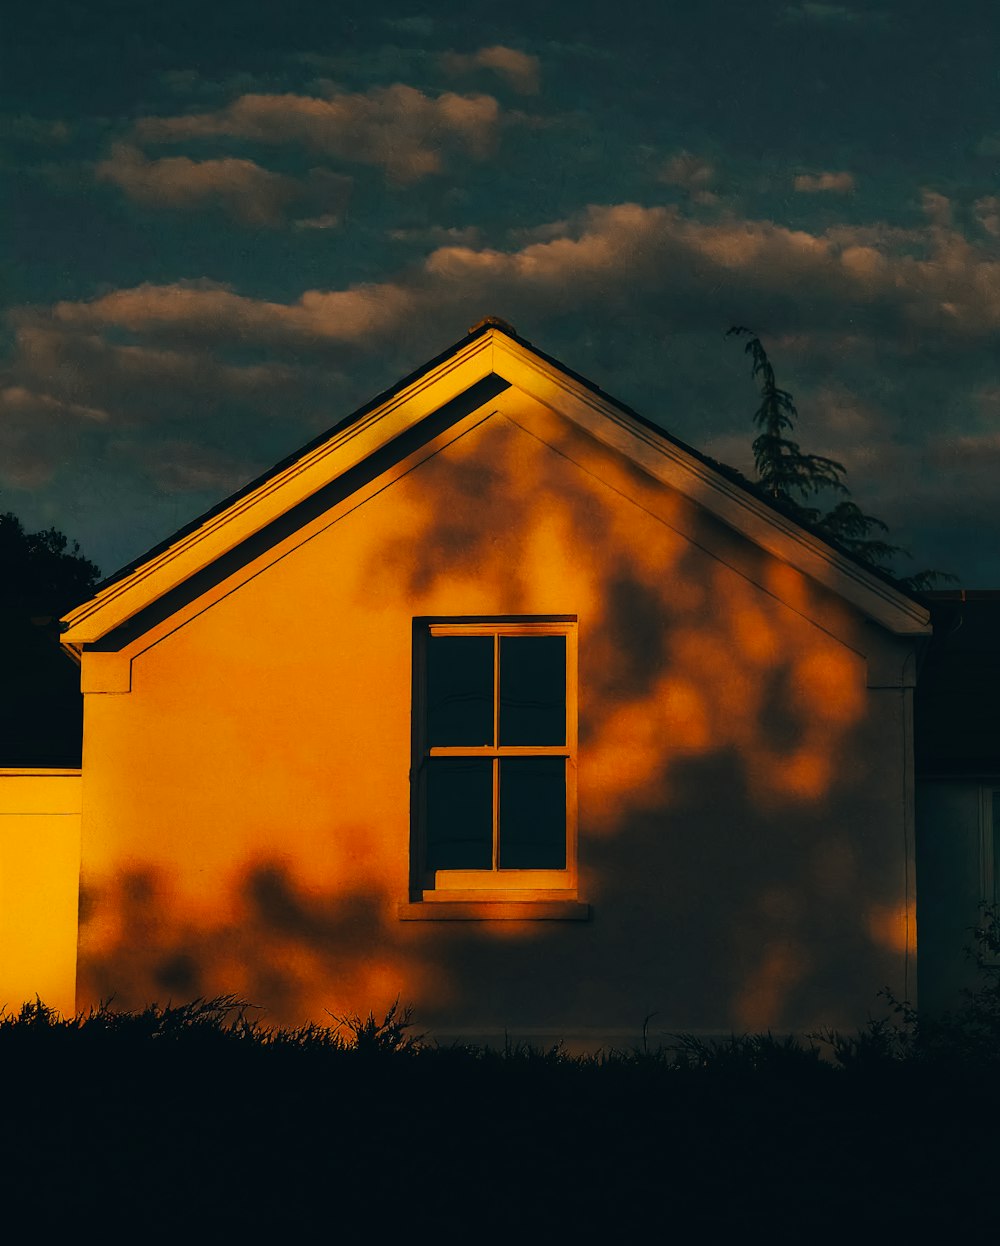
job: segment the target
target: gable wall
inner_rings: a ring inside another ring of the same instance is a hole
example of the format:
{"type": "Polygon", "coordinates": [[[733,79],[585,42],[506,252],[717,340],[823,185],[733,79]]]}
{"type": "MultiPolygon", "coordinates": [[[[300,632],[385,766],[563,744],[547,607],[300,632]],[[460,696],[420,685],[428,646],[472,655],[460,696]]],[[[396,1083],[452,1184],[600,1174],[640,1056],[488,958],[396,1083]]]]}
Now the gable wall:
{"type": "Polygon", "coordinates": [[[843,604],[516,394],[458,440],[131,660],[131,692],[86,695],[80,1004],[114,993],[121,1005],[235,991],[286,1023],[413,1001],[422,1025],[440,1033],[637,1036],[645,1015],[657,1013],[654,1029],[802,1028],[862,1022],[884,982],[902,985],[907,944],[907,688],[868,689],[873,634],[843,604]],[[407,899],[412,619],[422,615],[578,615],[580,666],[579,792],[581,897],[593,906],[589,922],[400,922],[396,906],[407,899]]]}

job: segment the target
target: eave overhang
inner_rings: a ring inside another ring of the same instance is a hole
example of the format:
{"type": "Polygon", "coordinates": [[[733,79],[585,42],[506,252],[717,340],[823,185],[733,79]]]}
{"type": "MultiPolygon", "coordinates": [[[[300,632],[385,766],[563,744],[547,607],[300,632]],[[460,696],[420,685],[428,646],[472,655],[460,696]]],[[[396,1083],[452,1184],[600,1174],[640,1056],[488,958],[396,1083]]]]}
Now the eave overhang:
{"type": "Polygon", "coordinates": [[[800,526],[686,446],[647,425],[645,421],[512,334],[489,324],[462,341],[428,370],[421,371],[370,408],[236,496],[232,501],[148,556],[65,617],[62,643],[76,658],[91,645],[388,444],[405,431],[490,376],[498,377],[577,424],[598,442],[625,456],[654,479],[686,496],[766,551],[827,587],[872,620],[898,636],[919,636],[931,633],[929,612],[918,602],[800,526]]]}

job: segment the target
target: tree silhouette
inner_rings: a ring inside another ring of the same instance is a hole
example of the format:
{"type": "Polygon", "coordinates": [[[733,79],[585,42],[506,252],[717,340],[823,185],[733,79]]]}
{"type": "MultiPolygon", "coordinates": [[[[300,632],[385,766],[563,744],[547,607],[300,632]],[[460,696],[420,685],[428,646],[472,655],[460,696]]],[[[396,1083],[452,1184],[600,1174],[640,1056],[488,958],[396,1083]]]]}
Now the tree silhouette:
{"type": "Polygon", "coordinates": [[[752,445],[758,484],[792,518],[810,528],[872,570],[892,578],[901,586],[912,591],[928,590],[938,581],[956,579],[945,573],[927,569],[903,578],[894,571],[893,560],[900,555],[911,557],[906,550],[883,539],[880,534],[888,534],[888,526],[881,520],[865,513],[851,498],[844,465],[825,456],[803,452],[791,435],[799,414],[791,393],[777,386],[774,370],[758,335],[745,326],[732,326],[725,336],[747,337],[744,351],[752,357],[752,377],[759,382],[761,402],[752,419],[759,431],[752,445]],[[830,493],[841,496],[829,510],[811,503],[830,493]]]}
{"type": "Polygon", "coordinates": [[[70,546],[67,536],[53,528],[29,534],[15,515],[8,512],[0,515],[0,572],[5,607],[20,609],[36,616],[58,616],[91,595],[100,575],[99,568],[81,554],[78,542],[70,546]]]}
{"type": "Polygon", "coordinates": [[[0,514],[0,766],[79,766],[82,729],[82,702],[78,670],[59,648],[59,616],[91,595],[100,574],[97,566],[80,553],[79,546],[54,528],[29,534],[13,513],[0,514]]]}

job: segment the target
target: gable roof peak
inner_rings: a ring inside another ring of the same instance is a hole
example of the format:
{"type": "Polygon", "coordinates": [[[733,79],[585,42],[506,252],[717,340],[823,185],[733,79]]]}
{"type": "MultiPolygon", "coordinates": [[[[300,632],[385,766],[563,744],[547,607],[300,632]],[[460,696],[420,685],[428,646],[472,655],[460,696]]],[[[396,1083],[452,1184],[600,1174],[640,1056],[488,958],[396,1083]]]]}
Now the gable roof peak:
{"type": "Polygon", "coordinates": [[[887,629],[904,636],[929,633],[929,614],[923,603],[786,514],[737,472],[692,449],[519,336],[508,321],[489,315],[472,327],[466,337],[104,581],[95,596],[65,617],[64,645],[78,652],[232,551],[338,479],[351,480],[352,469],[436,412],[447,412],[460,396],[481,405],[511,387],[568,418],[600,443],[624,455],[649,476],[692,499],[755,544],[828,587],[887,629]]]}
{"type": "Polygon", "coordinates": [[[518,338],[519,336],[514,326],[508,321],[498,316],[488,315],[471,326],[468,331],[469,336],[492,327],[498,329],[512,337],[518,338]]]}

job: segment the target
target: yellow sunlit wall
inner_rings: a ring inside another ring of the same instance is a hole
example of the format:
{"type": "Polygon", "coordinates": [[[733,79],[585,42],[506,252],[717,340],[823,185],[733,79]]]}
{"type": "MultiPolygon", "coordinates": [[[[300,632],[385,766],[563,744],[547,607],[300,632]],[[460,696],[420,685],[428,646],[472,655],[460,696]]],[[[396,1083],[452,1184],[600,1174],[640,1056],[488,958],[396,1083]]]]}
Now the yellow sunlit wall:
{"type": "Polygon", "coordinates": [[[77,935],[78,884],[80,861],[80,771],[0,769],[0,1007],[15,1013],[22,1003],[39,998],[48,1006],[71,1016],[74,1011],[77,935]]]}
{"type": "Polygon", "coordinates": [[[79,1005],[113,995],[120,1006],[235,992],[284,1024],[413,1002],[422,1029],[441,1034],[636,1037],[647,1014],[665,1030],[801,1029],[862,1023],[883,984],[904,988],[905,963],[913,948],[906,816],[909,690],[891,677],[870,688],[873,652],[883,667],[903,666],[904,651],[835,597],[513,389],[464,422],[450,441],[387,476],[362,504],[331,512],[117,655],[131,690],[86,693],[79,1005]],[[590,921],[400,921],[409,880],[412,620],[420,616],[576,615],[579,620],[579,897],[592,906],[590,921]]]}

